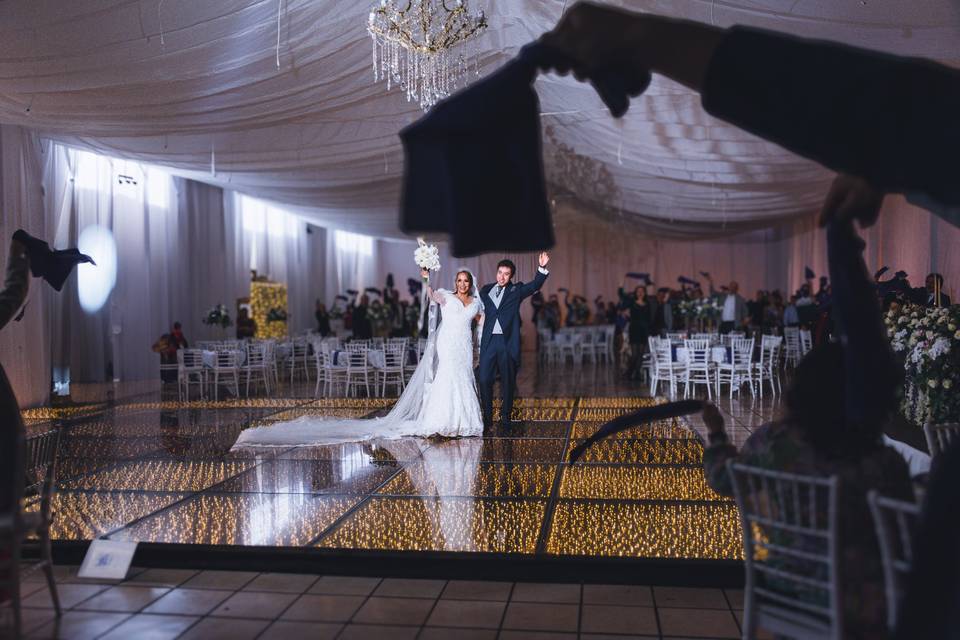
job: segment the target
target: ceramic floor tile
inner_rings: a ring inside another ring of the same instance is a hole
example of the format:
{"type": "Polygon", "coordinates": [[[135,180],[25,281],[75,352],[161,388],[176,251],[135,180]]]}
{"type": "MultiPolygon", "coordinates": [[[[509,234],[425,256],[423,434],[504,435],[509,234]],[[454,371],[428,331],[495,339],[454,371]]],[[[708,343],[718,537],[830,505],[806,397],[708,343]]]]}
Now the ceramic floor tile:
{"type": "Polygon", "coordinates": [[[270,625],[257,640],[334,640],[344,625],[337,623],[297,622],[280,620],[270,625]]]}
{"type": "Polygon", "coordinates": [[[223,571],[207,570],[201,572],[182,584],[183,588],[200,589],[229,590],[233,591],[241,589],[260,574],[256,572],[238,571],[223,571]]]}
{"type": "Polygon", "coordinates": [[[447,583],[441,597],[445,599],[474,600],[487,601],[508,601],[514,583],[507,582],[452,580],[447,583]]]}
{"type": "Polygon", "coordinates": [[[644,606],[650,607],[654,606],[651,589],[647,586],[627,585],[609,585],[587,584],[583,587],[583,604],[607,605],[644,606]]]}
{"type": "Polygon", "coordinates": [[[529,583],[516,583],[511,597],[511,601],[526,602],[565,603],[580,603],[581,587],[577,584],[529,583]]]}
{"type": "Polygon", "coordinates": [[[372,596],[368,599],[353,617],[352,622],[362,624],[414,625],[419,626],[425,622],[434,604],[435,600],[416,598],[393,598],[372,596]]]}
{"type": "Polygon", "coordinates": [[[301,596],[288,608],[281,615],[282,620],[301,621],[347,622],[365,601],[364,596],[306,594],[301,596]]]}
{"type": "Polygon", "coordinates": [[[164,569],[152,568],[141,572],[125,581],[126,585],[144,585],[173,588],[181,585],[197,575],[198,571],[187,569],[164,569]]]}
{"type": "Polygon", "coordinates": [[[178,637],[200,619],[196,617],[172,615],[137,614],[125,621],[105,635],[101,636],[102,640],[172,640],[178,637]]]}
{"type": "Polygon", "coordinates": [[[367,596],[372,593],[383,579],[376,577],[350,576],[322,576],[308,589],[307,594],[357,595],[367,596]]]}
{"type": "Polygon", "coordinates": [[[717,638],[740,638],[740,632],[731,610],[719,610],[657,607],[657,614],[660,622],[661,632],[666,636],[704,637],[717,638]]]}
{"type": "Polygon", "coordinates": [[[254,640],[270,624],[270,620],[231,619],[226,618],[204,618],[189,629],[181,636],[179,640],[254,640]]]}
{"type": "Polygon", "coordinates": [[[658,631],[657,619],[655,610],[651,607],[584,605],[582,611],[581,632],[647,635],[656,635],[658,631]]]}
{"type": "Polygon", "coordinates": [[[144,613],[163,614],[175,614],[201,616],[209,613],[228,598],[233,595],[233,591],[208,589],[191,589],[183,587],[171,591],[144,609],[144,613]]]}
{"type": "Polygon", "coordinates": [[[219,605],[210,615],[215,616],[247,618],[254,618],[275,619],[296,600],[297,596],[292,594],[257,592],[238,592],[219,605]]]}
{"type": "Polygon", "coordinates": [[[469,629],[445,627],[423,627],[417,637],[420,640],[496,640],[498,633],[495,629],[469,629]]]}
{"type": "Polygon", "coordinates": [[[130,617],[130,614],[101,612],[77,611],[64,612],[60,620],[55,619],[29,633],[31,638],[55,638],[67,640],[91,640],[106,633],[130,617]]]}
{"type": "Polygon", "coordinates": [[[488,602],[449,600],[440,600],[435,606],[426,623],[427,626],[482,628],[495,629],[499,628],[506,602],[488,602]]]}
{"type": "Polygon", "coordinates": [[[318,578],[316,575],[307,574],[263,573],[246,585],[243,589],[245,591],[260,591],[294,593],[298,594],[303,593],[309,589],[318,578]]]}
{"type": "Polygon", "coordinates": [[[404,640],[417,638],[419,631],[419,627],[412,626],[376,625],[356,624],[350,624],[344,627],[337,640],[380,640],[388,638],[391,640],[404,640]]]}
{"type": "MultiPolygon", "coordinates": [[[[106,590],[109,586],[103,585],[68,584],[58,584],[57,591],[62,608],[69,609],[94,596],[106,590]]],[[[48,589],[43,589],[22,600],[22,606],[26,608],[34,607],[41,608],[53,608],[53,603],[48,589]]]]}
{"type": "Polygon", "coordinates": [[[668,607],[710,609],[730,609],[721,589],[696,588],[684,587],[657,587],[653,588],[655,600],[658,607],[668,607]]]}
{"type": "Polygon", "coordinates": [[[139,611],[167,593],[170,590],[164,587],[133,586],[127,585],[111,587],[99,594],[77,605],[76,609],[85,610],[123,612],[133,613],[139,611]]]}
{"type": "Polygon", "coordinates": [[[443,580],[405,579],[391,578],[385,578],[375,592],[376,596],[394,597],[435,598],[439,597],[447,582],[443,580]]]}
{"type": "Polygon", "coordinates": [[[536,631],[576,632],[577,628],[579,615],[579,605],[567,604],[547,604],[520,602],[510,602],[502,626],[505,629],[536,631]]]}

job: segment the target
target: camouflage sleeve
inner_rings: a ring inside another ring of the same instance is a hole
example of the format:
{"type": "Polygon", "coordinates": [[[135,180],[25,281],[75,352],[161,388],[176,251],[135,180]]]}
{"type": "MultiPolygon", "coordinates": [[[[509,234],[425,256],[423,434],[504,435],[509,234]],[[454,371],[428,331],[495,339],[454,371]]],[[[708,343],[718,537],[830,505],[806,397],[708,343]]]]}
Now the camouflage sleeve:
{"type": "Polygon", "coordinates": [[[18,242],[12,242],[7,265],[4,287],[0,293],[0,330],[11,320],[22,305],[27,295],[29,283],[29,261],[18,242]]]}

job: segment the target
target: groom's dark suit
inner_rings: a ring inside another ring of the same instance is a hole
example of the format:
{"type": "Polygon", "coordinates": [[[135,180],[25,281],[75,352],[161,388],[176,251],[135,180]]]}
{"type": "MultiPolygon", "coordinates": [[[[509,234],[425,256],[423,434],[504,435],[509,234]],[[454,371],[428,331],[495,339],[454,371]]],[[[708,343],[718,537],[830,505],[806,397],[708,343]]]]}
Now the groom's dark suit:
{"type": "Polygon", "coordinates": [[[522,301],[539,290],[547,279],[546,269],[541,268],[532,283],[509,283],[501,292],[498,284],[486,284],[480,291],[480,297],[484,307],[484,318],[478,374],[484,420],[486,424],[491,424],[493,416],[493,388],[496,375],[500,374],[502,401],[501,416],[503,425],[508,426],[513,403],[516,372],[520,365],[520,322],[519,309],[522,301]],[[498,323],[500,333],[496,330],[498,323]]]}

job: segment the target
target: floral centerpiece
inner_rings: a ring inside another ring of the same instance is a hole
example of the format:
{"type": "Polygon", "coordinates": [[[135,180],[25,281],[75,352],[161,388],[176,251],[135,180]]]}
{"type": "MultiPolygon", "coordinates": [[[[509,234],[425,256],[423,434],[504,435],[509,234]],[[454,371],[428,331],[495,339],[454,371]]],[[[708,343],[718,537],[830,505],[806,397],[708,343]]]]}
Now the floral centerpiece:
{"type": "Polygon", "coordinates": [[[696,325],[702,329],[712,327],[720,316],[722,311],[722,307],[717,298],[711,297],[703,297],[693,299],[680,301],[678,308],[678,312],[680,316],[686,319],[686,323],[688,328],[696,325]]]}
{"type": "Polygon", "coordinates": [[[232,323],[227,307],[222,304],[218,304],[210,309],[202,320],[205,325],[218,326],[223,329],[230,327],[232,323]]]}
{"type": "Polygon", "coordinates": [[[960,380],[960,306],[926,308],[916,305],[893,306],[886,314],[884,319],[893,351],[904,361],[905,379],[901,409],[906,419],[920,427],[927,422],[950,422],[960,420],[960,395],[957,391],[960,380]]]}

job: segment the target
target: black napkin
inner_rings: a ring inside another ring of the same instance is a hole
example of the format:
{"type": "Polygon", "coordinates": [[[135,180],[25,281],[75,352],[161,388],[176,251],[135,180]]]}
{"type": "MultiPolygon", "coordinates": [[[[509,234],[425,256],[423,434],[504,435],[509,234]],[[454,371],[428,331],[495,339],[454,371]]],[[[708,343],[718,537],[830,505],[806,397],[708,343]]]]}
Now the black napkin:
{"type": "Polygon", "coordinates": [[[66,279],[74,267],[80,263],[96,264],[91,257],[81,253],[75,248],[63,250],[51,250],[48,243],[32,236],[21,228],[14,233],[13,239],[17,240],[27,248],[31,271],[33,276],[43,278],[57,291],[61,290],[66,279]]]}
{"type": "MultiPolygon", "coordinates": [[[[518,56],[496,72],[434,106],[428,114],[399,133],[406,155],[399,227],[408,234],[442,232],[450,234],[453,256],[464,257],[492,251],[519,252],[547,249],[555,244],[544,178],[538,97],[531,87],[538,69],[553,69],[566,73],[572,66],[568,58],[546,46],[535,42],[523,48],[518,56]]],[[[623,116],[629,104],[629,97],[641,94],[650,83],[650,74],[637,74],[627,66],[601,71],[590,81],[615,117],[623,116]]]]}
{"type": "Polygon", "coordinates": [[[571,451],[569,458],[569,464],[574,464],[590,446],[597,442],[629,428],[650,422],[672,418],[702,411],[704,404],[702,400],[683,400],[675,402],[662,404],[644,408],[616,418],[604,424],[590,437],[571,451]]]}

